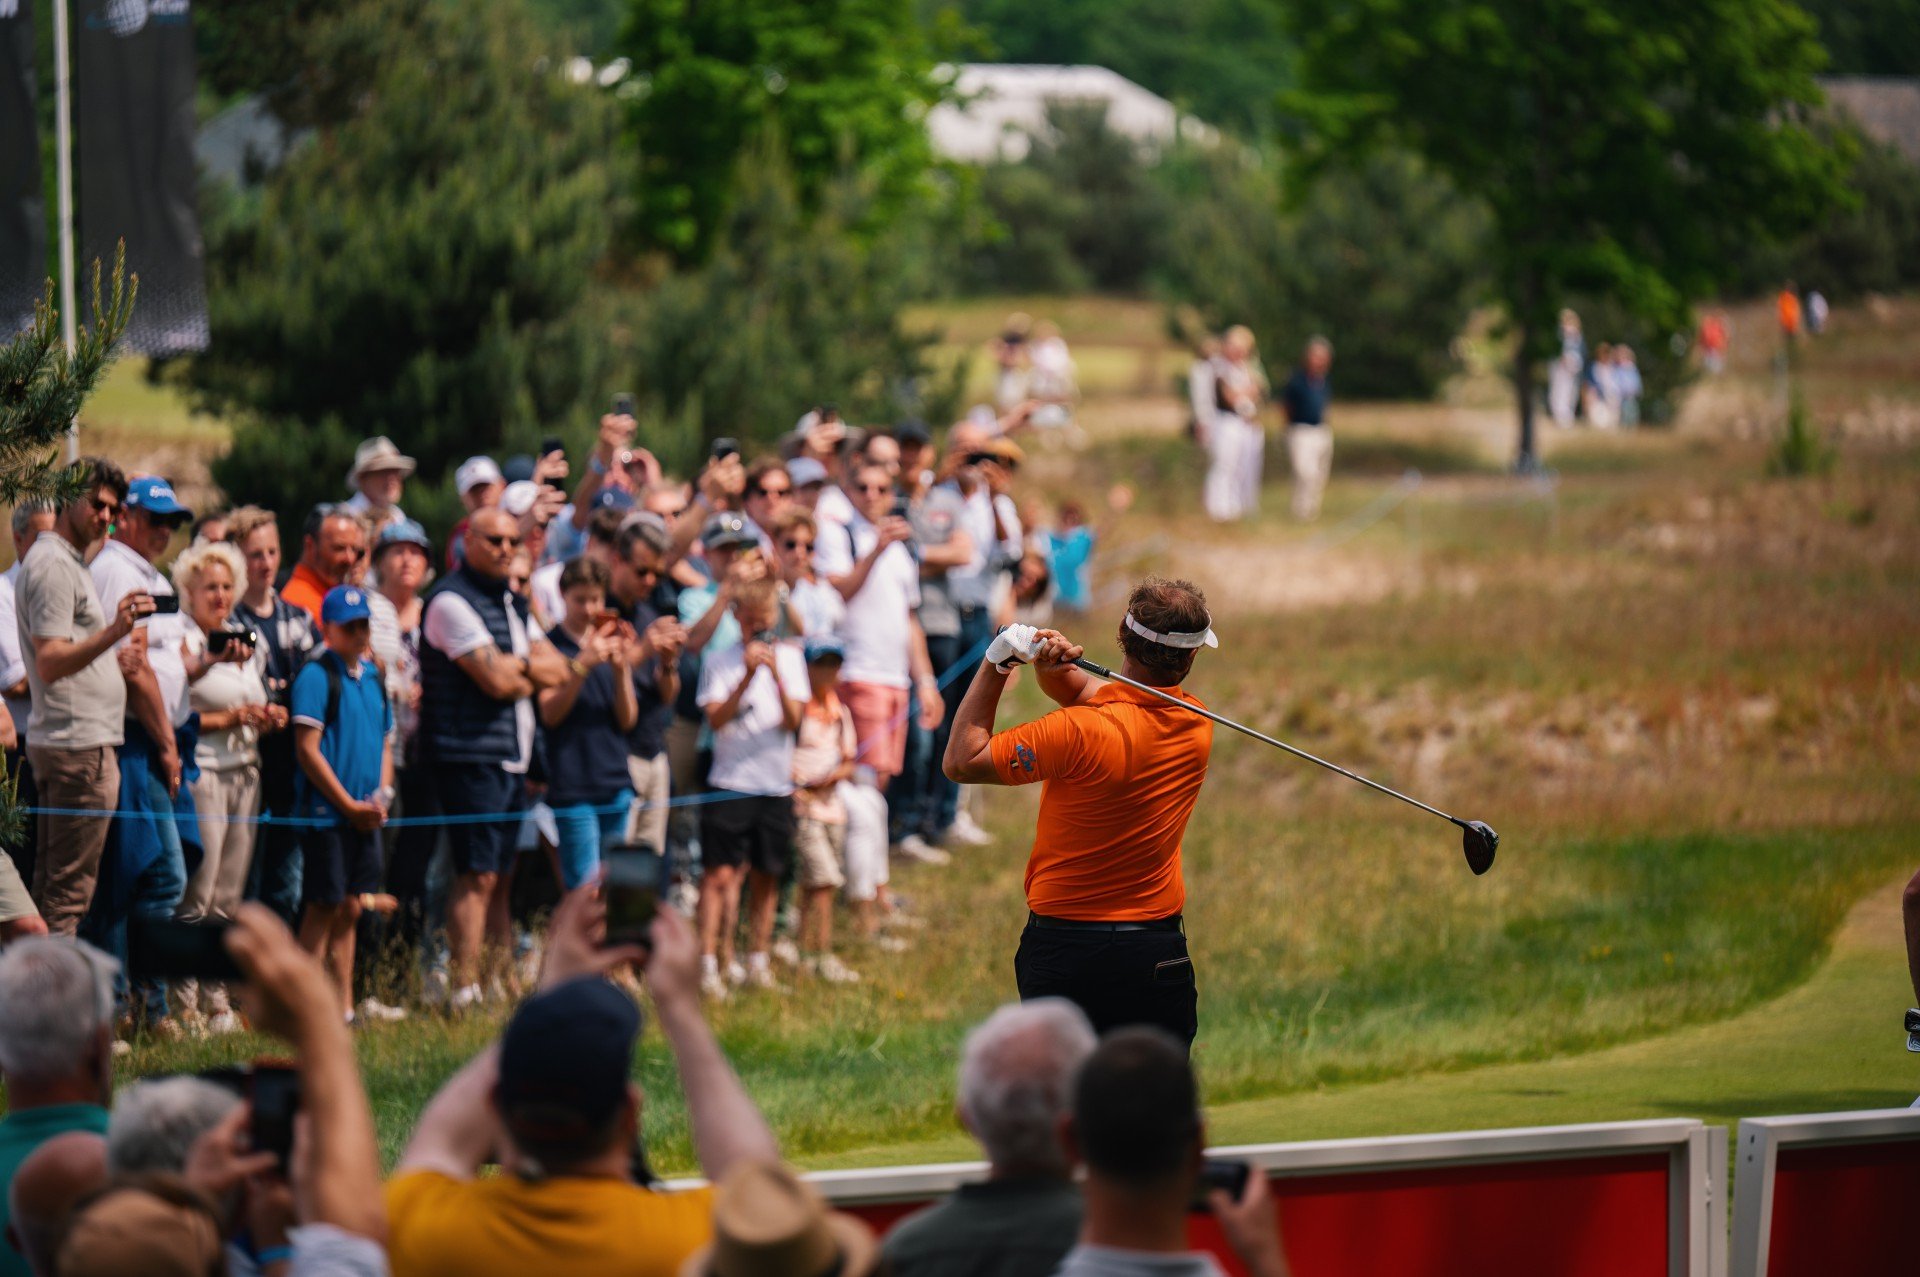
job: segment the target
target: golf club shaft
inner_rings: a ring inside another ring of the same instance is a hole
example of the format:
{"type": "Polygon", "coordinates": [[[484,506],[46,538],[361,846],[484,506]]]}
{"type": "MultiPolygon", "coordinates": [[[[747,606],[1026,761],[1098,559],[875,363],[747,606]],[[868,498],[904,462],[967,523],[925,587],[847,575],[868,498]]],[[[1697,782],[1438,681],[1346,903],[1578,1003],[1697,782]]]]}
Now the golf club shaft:
{"type": "Polygon", "coordinates": [[[1464,822],[1436,808],[1315,755],[1252,729],[1196,704],[1181,699],[1165,691],[1130,678],[1085,659],[1073,662],[1079,668],[1098,677],[1148,693],[1202,716],[1214,722],[1346,777],[1363,785],[1465,828],[1464,822]]]}

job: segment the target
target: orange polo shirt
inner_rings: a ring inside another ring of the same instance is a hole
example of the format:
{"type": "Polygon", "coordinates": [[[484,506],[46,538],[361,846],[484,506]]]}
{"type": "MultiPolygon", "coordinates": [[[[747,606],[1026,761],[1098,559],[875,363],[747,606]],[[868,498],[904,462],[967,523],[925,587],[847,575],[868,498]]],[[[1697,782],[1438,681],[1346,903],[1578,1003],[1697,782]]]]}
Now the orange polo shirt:
{"type": "MultiPolygon", "coordinates": [[[[1073,920],[1144,921],[1179,914],[1186,903],[1180,844],[1207,770],[1213,732],[1211,721],[1114,682],[1083,704],[1059,709],[1033,722],[994,735],[989,756],[1003,784],[1044,783],[1040,811],[1024,882],[1030,909],[1037,914],[1073,920]]],[[[1167,689],[1193,705],[1201,703],[1180,689],[1167,689]]]]}
{"type": "Polygon", "coordinates": [[[317,625],[320,620],[321,607],[326,594],[333,586],[302,562],[296,565],[291,576],[280,592],[283,599],[288,603],[308,611],[317,625]]]}

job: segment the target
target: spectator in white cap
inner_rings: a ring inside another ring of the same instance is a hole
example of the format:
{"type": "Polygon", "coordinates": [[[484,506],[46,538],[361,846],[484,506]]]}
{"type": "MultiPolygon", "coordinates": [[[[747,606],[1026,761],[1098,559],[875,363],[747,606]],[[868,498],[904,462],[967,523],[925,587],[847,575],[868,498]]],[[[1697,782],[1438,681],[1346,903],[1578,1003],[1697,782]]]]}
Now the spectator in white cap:
{"type": "Polygon", "coordinates": [[[826,466],[812,457],[800,456],[787,462],[787,470],[792,486],[792,501],[800,508],[811,514],[828,482],[829,472],[826,466]]]}
{"type": "Polygon", "coordinates": [[[388,524],[402,521],[406,518],[400,503],[405,480],[416,472],[417,464],[414,458],[404,455],[389,438],[380,436],[362,442],[356,449],[353,463],[347,477],[347,486],[354,494],[344,503],[348,509],[370,521],[375,536],[388,524]]]}
{"type": "Polygon", "coordinates": [[[507,483],[505,477],[497,463],[488,456],[472,456],[457,468],[455,476],[456,489],[466,513],[449,534],[447,549],[447,566],[450,571],[459,568],[464,560],[464,544],[467,528],[473,514],[480,510],[500,506],[507,483]]]}

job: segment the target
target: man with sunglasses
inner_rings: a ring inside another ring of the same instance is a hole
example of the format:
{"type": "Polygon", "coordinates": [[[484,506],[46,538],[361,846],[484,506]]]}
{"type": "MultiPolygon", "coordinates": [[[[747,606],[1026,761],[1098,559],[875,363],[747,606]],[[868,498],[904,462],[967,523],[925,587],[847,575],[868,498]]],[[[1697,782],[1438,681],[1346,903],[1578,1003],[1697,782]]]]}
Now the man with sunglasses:
{"type": "Polygon", "coordinates": [[[110,621],[103,610],[85,560],[110,531],[128,489],[124,474],[110,461],[87,457],[74,464],[87,483],[82,493],[60,510],[52,535],[38,537],[23,562],[17,585],[17,617],[32,703],[27,748],[43,805],[54,813],[99,812],[103,815],[43,814],[38,822],[32,896],[52,934],[73,937],[91,902],[110,821],[105,814],[116,808],[120,775],[116,749],[123,741],[126,688],[111,651],[153,607],[151,596],[133,591],[121,599],[110,621]]]}
{"type": "Polygon", "coordinates": [[[366,526],[359,516],[345,506],[327,504],[315,507],[308,515],[303,532],[301,557],[280,593],[285,601],[306,611],[317,627],[324,598],[331,589],[343,583],[368,553],[366,526]]]}
{"type": "Polygon", "coordinates": [[[453,983],[451,1006],[459,1010],[481,1001],[480,956],[490,911],[510,884],[517,813],[523,809],[535,727],[534,694],[567,678],[567,664],[550,643],[533,637],[528,624],[526,600],[509,589],[509,577],[523,541],[515,518],[496,506],[474,511],[464,537],[462,565],[437,583],[423,614],[421,664],[423,696],[418,739],[422,763],[432,770],[441,812],[450,819],[448,836],[456,875],[446,905],[453,983]]]}

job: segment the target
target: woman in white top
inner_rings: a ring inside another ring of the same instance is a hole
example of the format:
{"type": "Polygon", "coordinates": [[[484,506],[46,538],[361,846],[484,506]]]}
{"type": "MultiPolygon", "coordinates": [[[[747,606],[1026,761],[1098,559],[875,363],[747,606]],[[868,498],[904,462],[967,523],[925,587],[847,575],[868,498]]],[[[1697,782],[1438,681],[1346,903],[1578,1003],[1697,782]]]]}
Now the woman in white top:
{"type": "MultiPolygon", "coordinates": [[[[251,861],[260,796],[258,736],[285,724],[271,706],[252,644],[229,623],[239,583],[245,580],[245,563],[237,548],[223,542],[195,544],[177,558],[171,572],[184,609],[182,655],[189,681],[189,705],[201,721],[195,756],[200,775],[192,784],[204,854],[178,906],[178,916],[191,921],[231,917],[241,901],[251,861]]],[[[210,1031],[238,1029],[225,987],[212,986],[204,1009],[192,981],[179,987],[183,1013],[190,1020],[206,1014],[210,1031]]]]}

